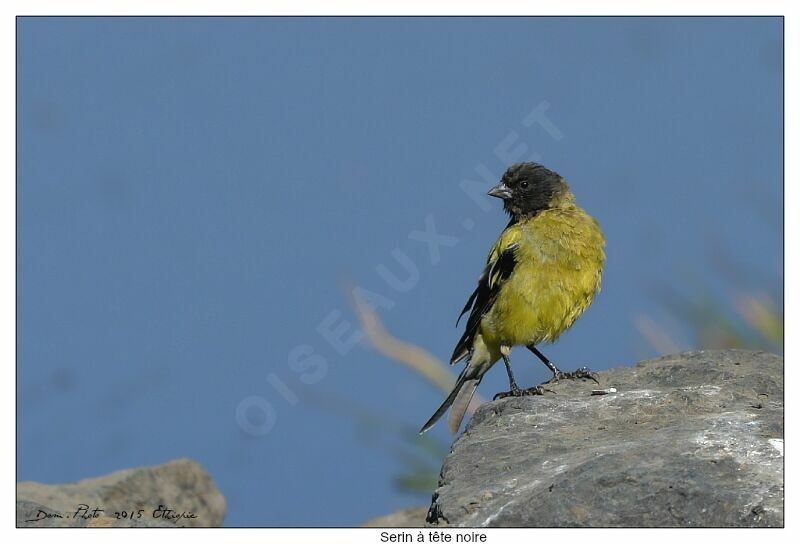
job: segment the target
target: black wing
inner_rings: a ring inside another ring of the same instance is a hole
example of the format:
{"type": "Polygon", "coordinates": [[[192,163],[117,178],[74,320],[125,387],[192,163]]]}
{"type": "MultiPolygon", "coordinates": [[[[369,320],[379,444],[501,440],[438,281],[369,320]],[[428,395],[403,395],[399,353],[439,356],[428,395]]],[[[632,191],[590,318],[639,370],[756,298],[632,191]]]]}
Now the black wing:
{"type": "Polygon", "coordinates": [[[464,333],[456,345],[450,363],[454,364],[468,355],[482,318],[491,308],[495,301],[505,279],[510,276],[516,264],[516,260],[514,252],[516,245],[511,245],[495,260],[489,263],[480,277],[478,282],[478,286],[469,298],[458,319],[471,309],[464,333]]]}

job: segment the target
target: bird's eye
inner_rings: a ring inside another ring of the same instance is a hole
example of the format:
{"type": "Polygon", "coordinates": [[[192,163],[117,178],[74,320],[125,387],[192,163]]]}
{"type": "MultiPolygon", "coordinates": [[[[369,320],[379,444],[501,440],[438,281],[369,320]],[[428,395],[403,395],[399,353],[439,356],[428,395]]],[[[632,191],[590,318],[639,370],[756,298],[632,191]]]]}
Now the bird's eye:
{"type": "Polygon", "coordinates": [[[520,187],[523,189],[527,189],[529,184],[527,181],[523,181],[520,183],[520,187]]]}

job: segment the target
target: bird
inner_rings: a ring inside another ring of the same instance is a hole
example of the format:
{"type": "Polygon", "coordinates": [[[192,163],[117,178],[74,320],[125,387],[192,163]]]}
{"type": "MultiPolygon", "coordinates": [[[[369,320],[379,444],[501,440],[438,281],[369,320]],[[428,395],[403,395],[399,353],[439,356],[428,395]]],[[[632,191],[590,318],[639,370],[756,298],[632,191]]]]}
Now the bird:
{"type": "Polygon", "coordinates": [[[538,344],[555,342],[589,307],[600,289],[605,257],[605,238],[597,220],[579,206],[567,182],[561,175],[536,162],[524,162],[511,165],[487,195],[502,199],[504,209],[511,219],[491,249],[476,288],[467,301],[456,323],[469,311],[466,327],[452,354],[451,365],[466,359],[466,364],[446,399],[419,431],[421,435],[431,428],[449,408],[448,425],[452,433],[457,433],[475,391],[487,371],[502,358],[509,378],[510,391],[494,397],[541,395],[547,390],[540,385],[522,391],[516,384],[510,362],[510,351],[515,346],[524,346],[549,368],[554,377],[544,385],[564,379],[588,378],[597,381],[593,373],[586,367],[567,373],[563,372],[538,349],[538,344]]]}

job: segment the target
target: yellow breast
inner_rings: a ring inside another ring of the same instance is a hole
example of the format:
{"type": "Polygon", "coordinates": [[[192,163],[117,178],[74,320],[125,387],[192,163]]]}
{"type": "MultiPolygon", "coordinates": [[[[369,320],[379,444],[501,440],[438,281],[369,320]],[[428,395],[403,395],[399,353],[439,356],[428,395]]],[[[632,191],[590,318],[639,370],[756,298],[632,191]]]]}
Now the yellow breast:
{"type": "Polygon", "coordinates": [[[597,222],[582,209],[573,204],[564,208],[549,209],[524,222],[511,227],[505,235],[515,238],[515,256],[517,263],[511,275],[504,283],[494,304],[481,323],[481,333],[486,343],[493,346],[508,345],[524,345],[555,341],[588,307],[599,290],[605,255],[604,250],[605,240],[597,222]]]}

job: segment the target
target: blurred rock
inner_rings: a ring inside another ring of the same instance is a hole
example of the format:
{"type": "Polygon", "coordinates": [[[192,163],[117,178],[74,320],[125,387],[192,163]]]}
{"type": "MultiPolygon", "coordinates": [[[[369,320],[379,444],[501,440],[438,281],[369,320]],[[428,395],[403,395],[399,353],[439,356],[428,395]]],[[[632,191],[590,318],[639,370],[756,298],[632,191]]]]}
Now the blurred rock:
{"type": "MultiPolygon", "coordinates": [[[[535,397],[509,398],[485,404],[475,414],[445,460],[427,521],[434,524],[458,526],[609,527],[779,527],[784,525],[783,484],[783,358],[772,354],[733,349],[679,354],[598,373],[599,386],[592,382],[564,381],[549,387],[557,394],[535,397]],[[594,397],[590,390],[614,387],[618,392],[594,397]]],[[[521,351],[516,364],[524,364],[521,351]]]]}
{"type": "Polygon", "coordinates": [[[425,526],[425,521],[428,507],[413,507],[398,511],[394,513],[370,519],[361,526],[365,527],[394,528],[421,528],[425,526]]]}
{"type": "Polygon", "coordinates": [[[178,459],[161,465],[123,470],[104,476],[61,485],[48,485],[35,482],[21,482],[17,484],[17,527],[71,527],[75,526],[146,527],[220,527],[225,513],[225,500],[206,471],[197,463],[188,459],[178,459]]]}

